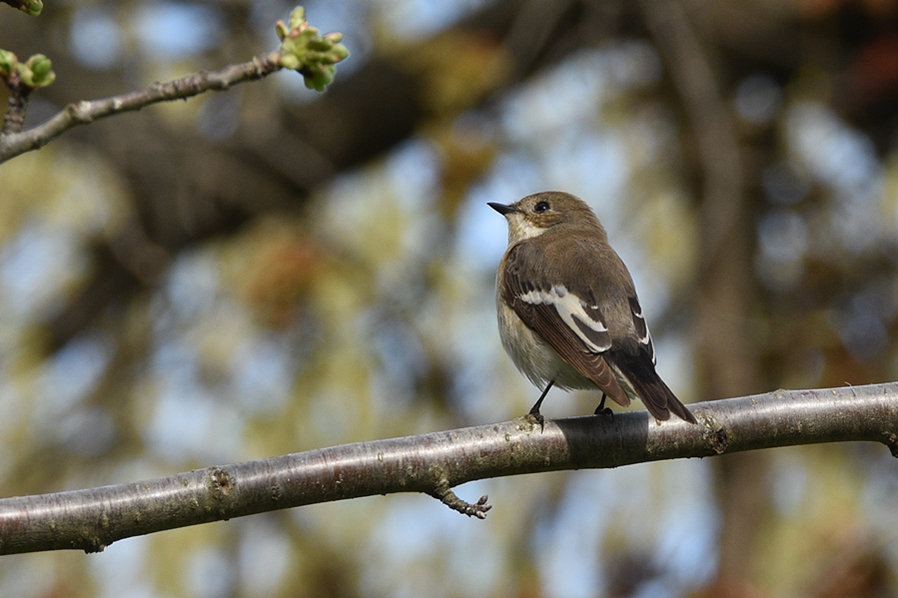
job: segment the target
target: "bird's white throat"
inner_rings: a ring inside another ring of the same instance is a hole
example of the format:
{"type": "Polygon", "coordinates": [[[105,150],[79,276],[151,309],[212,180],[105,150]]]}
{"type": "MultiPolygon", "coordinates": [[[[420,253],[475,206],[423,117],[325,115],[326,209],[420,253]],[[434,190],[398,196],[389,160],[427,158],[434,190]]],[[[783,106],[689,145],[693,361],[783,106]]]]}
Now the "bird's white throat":
{"type": "Polygon", "coordinates": [[[544,233],[546,229],[541,227],[535,226],[525,215],[518,213],[511,213],[506,216],[508,227],[508,239],[509,245],[532,238],[536,237],[544,233]]]}

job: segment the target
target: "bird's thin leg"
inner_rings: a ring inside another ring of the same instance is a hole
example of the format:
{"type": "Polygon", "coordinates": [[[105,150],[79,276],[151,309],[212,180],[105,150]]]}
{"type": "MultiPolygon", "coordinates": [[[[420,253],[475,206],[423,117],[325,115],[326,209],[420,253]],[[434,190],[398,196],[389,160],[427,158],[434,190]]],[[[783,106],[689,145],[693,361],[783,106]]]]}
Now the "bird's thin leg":
{"type": "Polygon", "coordinates": [[[529,414],[535,417],[540,424],[541,428],[543,427],[544,423],[544,417],[541,415],[540,410],[541,405],[547,394],[554,384],[554,380],[551,380],[541,394],[537,401],[530,410],[529,414]]]}
{"type": "Polygon", "coordinates": [[[609,407],[605,407],[605,403],[607,396],[603,391],[601,400],[594,412],[595,415],[608,415],[613,421],[613,412],[609,407]]]}

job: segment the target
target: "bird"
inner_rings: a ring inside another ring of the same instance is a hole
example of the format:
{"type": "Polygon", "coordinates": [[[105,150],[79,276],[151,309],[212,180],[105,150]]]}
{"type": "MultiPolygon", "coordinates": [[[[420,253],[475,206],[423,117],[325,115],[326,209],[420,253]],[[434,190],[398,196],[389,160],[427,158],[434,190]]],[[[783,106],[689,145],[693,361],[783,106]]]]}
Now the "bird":
{"type": "Polygon", "coordinates": [[[544,419],[539,410],[550,388],[599,390],[603,394],[595,413],[612,413],[605,405],[606,396],[621,406],[628,406],[633,398],[641,399],[650,415],[659,421],[669,420],[671,413],[689,423],[698,423],[693,415],[663,381],[655,369],[656,357],[651,335],[631,277],[624,263],[608,242],[607,234],[594,212],[583,200],[566,192],[547,191],[530,195],[510,205],[488,202],[489,207],[505,217],[508,227],[508,247],[498,266],[496,286],[496,298],[500,336],[504,348],[516,366],[542,393],[529,412],[543,426],[544,419]]]}

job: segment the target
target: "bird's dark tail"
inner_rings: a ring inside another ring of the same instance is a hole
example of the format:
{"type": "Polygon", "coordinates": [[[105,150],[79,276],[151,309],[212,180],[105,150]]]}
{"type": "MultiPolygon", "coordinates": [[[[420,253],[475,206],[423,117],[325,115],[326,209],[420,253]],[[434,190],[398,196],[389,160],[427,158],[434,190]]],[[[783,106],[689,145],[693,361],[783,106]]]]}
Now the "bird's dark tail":
{"type": "Polygon", "coordinates": [[[695,424],[697,421],[691,412],[677,398],[656,372],[651,359],[646,355],[617,352],[611,356],[608,351],[605,356],[615,370],[629,382],[635,392],[645,405],[650,414],[656,419],[662,421],[669,420],[671,412],[684,421],[695,424]]]}

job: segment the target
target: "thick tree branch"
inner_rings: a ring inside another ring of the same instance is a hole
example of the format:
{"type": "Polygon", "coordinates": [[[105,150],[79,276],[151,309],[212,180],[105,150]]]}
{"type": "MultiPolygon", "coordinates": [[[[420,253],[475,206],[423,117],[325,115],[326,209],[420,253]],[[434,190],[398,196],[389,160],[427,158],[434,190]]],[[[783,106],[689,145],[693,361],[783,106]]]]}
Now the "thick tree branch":
{"type": "Polygon", "coordinates": [[[838,441],[871,441],[884,443],[894,455],[898,454],[898,383],[820,390],[778,391],[765,394],[689,405],[700,423],[693,426],[677,419],[658,425],[643,411],[619,413],[611,420],[597,415],[546,421],[544,430],[527,417],[501,423],[407,437],[352,444],[230,465],[217,466],[143,482],[0,500],[0,554],[62,549],[101,550],[116,540],[158,531],[314,503],[398,492],[422,492],[436,497],[463,513],[479,516],[486,508],[485,499],[467,507],[448,488],[477,479],[559,470],[601,468],[668,459],[709,456],[765,448],[838,441]]]}

